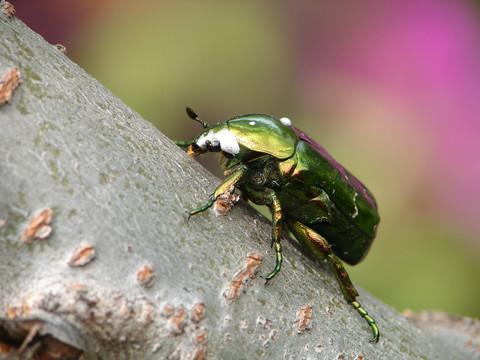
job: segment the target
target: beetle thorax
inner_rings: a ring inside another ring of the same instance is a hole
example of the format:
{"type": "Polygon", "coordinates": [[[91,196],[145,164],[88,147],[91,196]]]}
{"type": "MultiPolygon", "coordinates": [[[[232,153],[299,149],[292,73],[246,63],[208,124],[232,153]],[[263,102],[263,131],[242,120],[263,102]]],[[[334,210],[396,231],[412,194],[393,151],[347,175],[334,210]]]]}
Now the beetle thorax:
{"type": "Polygon", "coordinates": [[[249,163],[249,170],[247,178],[244,183],[247,188],[262,190],[266,188],[273,190],[277,190],[283,187],[287,181],[284,174],[282,172],[279,167],[279,160],[271,156],[263,156],[249,163]]]}

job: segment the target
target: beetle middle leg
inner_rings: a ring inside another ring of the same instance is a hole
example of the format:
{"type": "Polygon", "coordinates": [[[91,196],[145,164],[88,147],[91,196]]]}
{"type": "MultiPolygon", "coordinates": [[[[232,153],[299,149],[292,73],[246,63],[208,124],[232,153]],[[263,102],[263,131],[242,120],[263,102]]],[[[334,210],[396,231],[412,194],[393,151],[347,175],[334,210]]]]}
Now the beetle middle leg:
{"type": "Polygon", "coordinates": [[[282,248],[280,243],[281,233],[281,229],[282,211],[280,202],[274,190],[266,188],[260,189],[249,188],[246,194],[249,200],[258,205],[265,205],[269,207],[272,214],[272,224],[271,247],[275,249],[276,253],[276,264],[274,270],[266,276],[262,276],[266,281],[267,284],[281,269],[281,265],[283,260],[282,253],[282,248]]]}
{"type": "Polygon", "coordinates": [[[350,279],[348,274],[338,257],[332,252],[331,247],[327,240],[307,226],[295,220],[287,219],[287,223],[290,230],[299,242],[312,252],[321,261],[326,260],[329,266],[332,270],[340,286],[342,292],[346,300],[367,322],[371,328],[373,335],[371,342],[378,342],[379,337],[380,335],[379,330],[374,320],[355,298],[358,297],[358,293],[350,279]]]}
{"type": "Polygon", "coordinates": [[[276,264],[274,269],[271,273],[266,276],[262,276],[266,281],[266,283],[274,277],[280,270],[283,259],[282,254],[282,249],[280,241],[281,233],[281,225],[280,220],[282,219],[281,206],[277,196],[273,190],[269,195],[269,203],[272,215],[272,240],[271,247],[274,247],[276,252],[276,264]]]}

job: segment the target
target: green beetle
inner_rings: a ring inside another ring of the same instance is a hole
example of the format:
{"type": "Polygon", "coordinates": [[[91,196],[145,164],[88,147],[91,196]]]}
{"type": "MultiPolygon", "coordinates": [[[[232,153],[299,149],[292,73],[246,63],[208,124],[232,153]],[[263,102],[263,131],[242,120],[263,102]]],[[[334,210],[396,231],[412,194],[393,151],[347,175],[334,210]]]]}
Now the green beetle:
{"type": "Polygon", "coordinates": [[[189,148],[189,156],[197,156],[207,152],[221,152],[226,159],[225,180],[215,191],[205,205],[188,213],[189,217],[210,208],[217,198],[234,187],[242,191],[242,196],[256,204],[269,206],[272,214],[272,246],[276,251],[276,265],[273,271],[264,277],[268,282],[280,271],[282,261],[281,228],[284,223],[298,241],[322,261],[326,260],[335,275],[345,298],[369,324],[373,333],[372,342],[378,342],[380,332],[374,320],[356,299],[358,294],[340,260],[355,266],[366,255],[376,235],[379,217],[376,201],[370,191],[355,177],[306,134],[294,127],[288,118],[277,119],[268,115],[256,114],[238,116],[217,125],[209,125],[200,119],[191,108],[187,108],[188,116],[202,124],[204,130],[192,140],[187,142],[177,141],[177,145],[189,148]]]}

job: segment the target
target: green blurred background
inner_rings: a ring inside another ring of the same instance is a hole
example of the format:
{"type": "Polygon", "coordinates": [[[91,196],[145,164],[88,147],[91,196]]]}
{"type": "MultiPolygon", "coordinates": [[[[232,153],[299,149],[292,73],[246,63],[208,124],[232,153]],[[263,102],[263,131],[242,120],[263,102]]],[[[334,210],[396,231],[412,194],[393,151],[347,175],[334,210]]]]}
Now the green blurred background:
{"type": "MultiPolygon", "coordinates": [[[[193,107],[205,121],[215,123],[240,114],[257,112],[290,117],[295,125],[306,131],[367,185],[377,197],[382,218],[377,238],[369,255],[361,265],[347,268],[354,282],[396,309],[440,310],[463,315],[480,317],[480,117],[480,10],[477,3],[463,0],[439,1],[371,1],[360,3],[353,1],[250,1],[236,2],[204,1],[10,0],[16,8],[18,17],[52,43],[63,43],[67,48],[68,56],[168,136],[175,139],[189,139],[201,129],[184,114],[185,105],[193,107]]],[[[221,176],[217,166],[207,163],[212,170],[221,176]]]]}

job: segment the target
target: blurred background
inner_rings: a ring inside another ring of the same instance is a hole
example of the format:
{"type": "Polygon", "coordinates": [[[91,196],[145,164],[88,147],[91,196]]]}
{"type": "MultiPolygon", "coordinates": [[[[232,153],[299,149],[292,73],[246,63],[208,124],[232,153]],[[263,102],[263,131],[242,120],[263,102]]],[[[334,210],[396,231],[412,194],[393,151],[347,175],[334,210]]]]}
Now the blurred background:
{"type": "Polygon", "coordinates": [[[480,317],[480,89],[480,5],[476,2],[464,0],[405,1],[294,1],[257,1],[227,2],[214,1],[92,0],[10,0],[16,9],[18,17],[52,44],[61,43],[67,47],[67,55],[170,138],[187,140],[200,131],[200,126],[186,117],[184,110],[186,105],[193,107],[204,120],[214,124],[244,113],[267,113],[279,117],[286,116],[320,143],[341,163],[365,183],[376,196],[382,219],[375,243],[364,263],[348,269],[354,282],[398,310],[439,310],[462,315],[480,317]]]}

